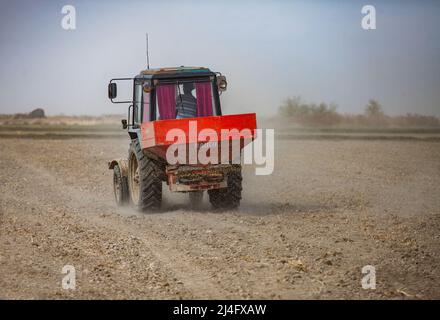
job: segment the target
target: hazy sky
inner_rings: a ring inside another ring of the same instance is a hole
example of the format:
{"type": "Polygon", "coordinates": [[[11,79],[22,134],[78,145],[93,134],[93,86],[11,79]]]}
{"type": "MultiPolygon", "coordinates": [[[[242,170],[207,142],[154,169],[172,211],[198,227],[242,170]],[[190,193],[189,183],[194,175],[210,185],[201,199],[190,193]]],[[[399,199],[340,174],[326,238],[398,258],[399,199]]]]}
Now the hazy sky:
{"type": "Polygon", "coordinates": [[[108,80],[113,77],[132,77],[145,67],[145,31],[150,34],[150,63],[152,67],[189,65],[206,66],[227,76],[229,88],[222,96],[224,113],[254,111],[264,116],[276,112],[281,102],[288,96],[299,95],[309,102],[333,102],[339,105],[339,112],[361,113],[369,98],[376,98],[390,114],[413,112],[440,116],[440,2],[436,1],[230,1],[36,1],[0,1],[0,113],[26,112],[41,106],[50,114],[96,114],[125,112],[126,106],[111,104],[106,97],[108,80]],[[366,31],[361,28],[361,7],[367,4],[374,5],[377,12],[377,29],[366,31]],[[64,31],[61,26],[61,8],[67,4],[75,5],[77,15],[76,30],[64,31]]]}

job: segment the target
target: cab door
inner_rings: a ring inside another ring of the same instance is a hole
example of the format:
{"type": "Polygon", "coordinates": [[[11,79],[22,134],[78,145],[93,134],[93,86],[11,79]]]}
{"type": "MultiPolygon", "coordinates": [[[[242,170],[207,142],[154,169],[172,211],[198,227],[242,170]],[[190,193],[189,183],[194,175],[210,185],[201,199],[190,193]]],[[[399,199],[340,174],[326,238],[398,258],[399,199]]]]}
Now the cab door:
{"type": "Polygon", "coordinates": [[[133,106],[132,115],[132,119],[133,127],[137,128],[141,126],[142,121],[143,105],[143,93],[142,82],[138,81],[135,81],[134,84],[133,106]]]}

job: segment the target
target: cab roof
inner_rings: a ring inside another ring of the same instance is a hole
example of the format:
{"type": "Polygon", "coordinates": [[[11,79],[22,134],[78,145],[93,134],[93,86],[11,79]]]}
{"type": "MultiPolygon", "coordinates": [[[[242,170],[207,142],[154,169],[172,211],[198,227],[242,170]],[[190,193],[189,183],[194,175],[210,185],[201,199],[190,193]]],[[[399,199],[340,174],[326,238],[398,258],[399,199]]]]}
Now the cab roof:
{"type": "Polygon", "coordinates": [[[139,75],[135,77],[138,78],[155,79],[174,78],[186,77],[209,76],[215,76],[215,73],[209,69],[204,67],[191,67],[181,66],[179,67],[168,67],[160,68],[148,69],[141,71],[139,75]]]}

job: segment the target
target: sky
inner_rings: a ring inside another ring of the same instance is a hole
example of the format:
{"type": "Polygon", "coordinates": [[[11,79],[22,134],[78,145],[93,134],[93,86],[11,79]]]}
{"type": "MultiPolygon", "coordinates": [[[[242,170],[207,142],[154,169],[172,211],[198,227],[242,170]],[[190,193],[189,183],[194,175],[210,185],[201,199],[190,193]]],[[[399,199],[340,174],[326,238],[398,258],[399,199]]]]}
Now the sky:
{"type": "Polygon", "coordinates": [[[289,96],[301,96],[304,101],[336,103],[341,113],[362,113],[369,99],[377,99],[389,115],[404,114],[408,112],[440,116],[440,1],[347,1],[126,1],[20,0],[12,1],[0,0],[0,113],[28,112],[37,107],[43,107],[48,115],[92,115],[126,113],[126,106],[111,104],[107,97],[107,86],[109,79],[117,77],[133,77],[146,67],[145,46],[145,32],[149,33],[150,67],[182,66],[204,66],[227,75],[228,89],[221,97],[224,113],[254,112],[264,117],[276,114],[279,106],[289,96]],[[372,4],[376,10],[376,30],[363,30],[361,7],[372,4]],[[61,25],[64,14],[60,11],[64,5],[73,5],[76,10],[76,30],[64,30],[61,25]]]}

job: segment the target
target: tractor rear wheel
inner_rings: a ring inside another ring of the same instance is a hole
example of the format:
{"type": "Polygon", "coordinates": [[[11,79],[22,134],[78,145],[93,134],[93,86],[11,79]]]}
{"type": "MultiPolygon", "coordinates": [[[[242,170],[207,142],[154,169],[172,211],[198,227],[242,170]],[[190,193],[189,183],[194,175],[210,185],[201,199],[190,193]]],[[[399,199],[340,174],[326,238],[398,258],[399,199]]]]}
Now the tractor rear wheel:
{"type": "Polygon", "coordinates": [[[162,169],[156,161],[143,154],[138,138],[131,141],[129,152],[129,159],[128,174],[129,188],[131,201],[138,210],[143,211],[154,211],[160,209],[162,198],[162,181],[161,177],[162,173],[162,169]]]}
{"type": "Polygon", "coordinates": [[[115,198],[116,202],[118,206],[123,206],[128,204],[129,200],[128,184],[126,176],[122,176],[121,169],[120,171],[119,165],[115,165],[113,168],[113,186],[115,198]]]}
{"type": "Polygon", "coordinates": [[[242,188],[242,181],[241,166],[238,165],[233,167],[233,168],[228,175],[227,182],[227,188],[217,189],[208,190],[209,200],[211,204],[214,208],[221,209],[232,209],[237,208],[240,204],[242,188]]]}

